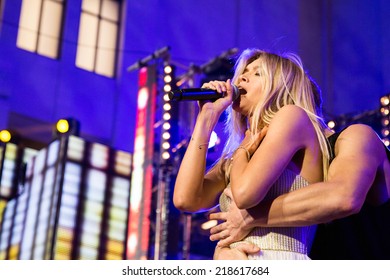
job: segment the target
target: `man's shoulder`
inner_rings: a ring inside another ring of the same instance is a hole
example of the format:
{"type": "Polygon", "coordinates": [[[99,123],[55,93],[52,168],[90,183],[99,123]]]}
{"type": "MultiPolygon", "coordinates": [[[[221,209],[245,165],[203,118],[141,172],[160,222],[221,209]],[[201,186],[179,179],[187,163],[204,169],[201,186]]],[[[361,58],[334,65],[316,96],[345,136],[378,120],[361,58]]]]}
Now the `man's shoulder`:
{"type": "Polygon", "coordinates": [[[340,135],[345,135],[361,137],[362,136],[367,137],[365,136],[372,137],[378,137],[376,133],[372,127],[368,125],[364,124],[352,124],[347,127],[342,131],[341,131],[340,135]]]}
{"type": "Polygon", "coordinates": [[[340,134],[336,142],[336,147],[351,150],[356,149],[360,152],[375,153],[382,153],[384,150],[384,145],[378,135],[373,128],[367,125],[363,124],[353,124],[344,129],[340,134]]]}
{"type": "Polygon", "coordinates": [[[374,130],[373,128],[367,125],[363,124],[353,124],[344,129],[340,134],[339,139],[348,140],[352,142],[369,143],[374,142],[379,144],[381,141],[378,135],[374,130]]]}

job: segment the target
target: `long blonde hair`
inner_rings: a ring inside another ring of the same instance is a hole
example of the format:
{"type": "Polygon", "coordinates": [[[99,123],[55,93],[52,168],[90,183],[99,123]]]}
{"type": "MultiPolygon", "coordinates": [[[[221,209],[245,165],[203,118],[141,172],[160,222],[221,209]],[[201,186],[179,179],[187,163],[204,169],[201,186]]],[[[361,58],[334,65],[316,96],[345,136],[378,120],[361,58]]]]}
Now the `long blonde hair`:
{"type": "Polygon", "coordinates": [[[260,132],[262,128],[269,125],[275,114],[285,105],[292,104],[301,108],[306,112],[312,123],[316,132],[319,142],[323,157],[323,164],[324,178],[326,178],[329,164],[330,153],[327,140],[325,136],[324,132],[327,127],[322,117],[320,104],[318,104],[319,92],[313,90],[313,83],[304,70],[301,60],[297,55],[290,53],[279,55],[267,52],[257,49],[248,49],[242,52],[235,65],[235,71],[232,81],[236,85],[238,82],[239,76],[243,73],[247,65],[258,59],[260,60],[259,69],[261,75],[268,77],[262,85],[261,92],[265,95],[265,99],[255,105],[250,113],[251,119],[233,110],[231,106],[227,109],[227,118],[225,124],[225,130],[228,136],[225,146],[220,159],[225,160],[230,157],[240,144],[245,136],[245,131],[250,127],[252,137],[260,132]]]}

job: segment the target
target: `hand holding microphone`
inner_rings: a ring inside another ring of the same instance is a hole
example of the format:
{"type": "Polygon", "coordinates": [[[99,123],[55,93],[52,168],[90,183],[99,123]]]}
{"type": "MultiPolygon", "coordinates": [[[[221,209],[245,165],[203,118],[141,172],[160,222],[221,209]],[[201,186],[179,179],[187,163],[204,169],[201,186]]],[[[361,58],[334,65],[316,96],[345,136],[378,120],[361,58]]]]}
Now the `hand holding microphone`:
{"type": "MultiPolygon", "coordinates": [[[[219,92],[219,91],[215,89],[203,88],[190,88],[186,89],[182,89],[170,91],[168,94],[170,100],[179,101],[214,101],[225,96],[226,91],[222,92],[219,92]]],[[[232,101],[236,100],[239,96],[240,95],[239,90],[235,85],[231,84],[233,90],[233,94],[232,101]]]]}

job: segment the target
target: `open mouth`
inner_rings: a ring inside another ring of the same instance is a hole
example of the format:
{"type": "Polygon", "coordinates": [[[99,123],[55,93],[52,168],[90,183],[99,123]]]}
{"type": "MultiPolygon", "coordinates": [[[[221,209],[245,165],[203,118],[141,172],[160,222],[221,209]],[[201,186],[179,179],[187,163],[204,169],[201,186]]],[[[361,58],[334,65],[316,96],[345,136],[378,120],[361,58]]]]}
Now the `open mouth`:
{"type": "Polygon", "coordinates": [[[238,90],[239,88],[239,95],[244,95],[248,92],[243,88],[240,88],[239,86],[238,90]]]}

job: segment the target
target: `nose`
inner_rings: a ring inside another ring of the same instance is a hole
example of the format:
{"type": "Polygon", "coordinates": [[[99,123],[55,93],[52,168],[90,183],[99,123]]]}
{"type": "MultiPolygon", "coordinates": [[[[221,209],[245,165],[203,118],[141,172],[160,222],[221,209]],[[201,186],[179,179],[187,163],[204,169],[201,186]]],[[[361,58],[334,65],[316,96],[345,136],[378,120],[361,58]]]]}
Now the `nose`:
{"type": "Polygon", "coordinates": [[[249,80],[247,76],[243,73],[243,75],[242,73],[239,77],[239,81],[248,82],[249,80]]]}

